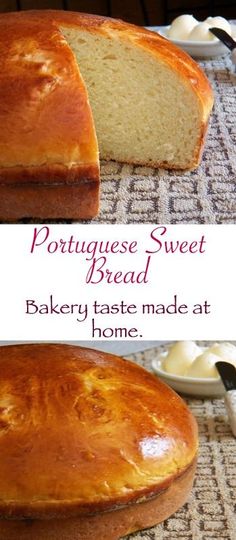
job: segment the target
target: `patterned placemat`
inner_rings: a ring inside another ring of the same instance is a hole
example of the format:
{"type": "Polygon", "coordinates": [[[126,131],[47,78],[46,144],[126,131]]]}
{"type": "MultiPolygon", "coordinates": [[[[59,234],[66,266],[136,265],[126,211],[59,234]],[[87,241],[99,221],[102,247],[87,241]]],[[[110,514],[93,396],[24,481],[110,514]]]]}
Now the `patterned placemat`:
{"type": "Polygon", "coordinates": [[[119,164],[114,162],[102,163],[102,187],[101,210],[100,215],[92,222],[97,223],[204,223],[232,223],[236,221],[236,121],[236,75],[229,57],[200,63],[213,86],[215,97],[215,103],[210,123],[207,140],[201,165],[197,170],[185,173],[140,167],[119,164]]]}
{"type": "MultiPolygon", "coordinates": [[[[228,423],[223,401],[222,399],[185,399],[196,418],[199,426],[200,448],[197,471],[193,490],[188,503],[162,524],[147,530],[127,536],[126,540],[236,540],[236,442],[231,433],[228,423]]],[[[151,360],[159,349],[154,349],[128,357],[151,371],[151,360]]]]}

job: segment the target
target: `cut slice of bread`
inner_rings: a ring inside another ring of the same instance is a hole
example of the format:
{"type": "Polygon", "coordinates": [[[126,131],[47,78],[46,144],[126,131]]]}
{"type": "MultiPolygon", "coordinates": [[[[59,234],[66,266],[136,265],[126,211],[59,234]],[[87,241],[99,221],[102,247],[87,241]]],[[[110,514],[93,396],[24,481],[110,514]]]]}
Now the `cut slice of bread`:
{"type": "Polygon", "coordinates": [[[81,28],[61,26],[61,30],[76,56],[79,67],[87,88],[94,118],[101,158],[165,168],[188,169],[195,168],[199,163],[207,121],[212,104],[212,98],[208,83],[199,68],[191,59],[175,50],[170,43],[158,36],[140,32],[122,23],[104,24],[102,32],[81,28]]]}

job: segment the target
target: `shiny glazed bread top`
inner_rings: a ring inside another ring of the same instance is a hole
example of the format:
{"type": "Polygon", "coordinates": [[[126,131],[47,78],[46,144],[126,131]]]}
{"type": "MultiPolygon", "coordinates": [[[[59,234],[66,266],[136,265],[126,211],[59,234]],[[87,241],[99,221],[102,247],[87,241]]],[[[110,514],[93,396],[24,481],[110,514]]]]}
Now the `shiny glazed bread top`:
{"type": "Polygon", "coordinates": [[[195,420],[185,404],[177,394],[155,377],[135,364],[112,355],[75,346],[56,344],[29,344],[0,347],[0,517],[31,517],[48,518],[84,514],[114,508],[133,501],[140,501],[158,493],[167,487],[190,466],[197,453],[197,430],[195,420]]]}
{"type": "Polygon", "coordinates": [[[0,167],[24,167],[63,166],[70,169],[77,165],[92,165],[98,173],[98,150],[94,124],[90,107],[88,103],[88,95],[75,58],[63,35],[50,18],[38,17],[16,13],[9,13],[0,15],[0,167]]]}

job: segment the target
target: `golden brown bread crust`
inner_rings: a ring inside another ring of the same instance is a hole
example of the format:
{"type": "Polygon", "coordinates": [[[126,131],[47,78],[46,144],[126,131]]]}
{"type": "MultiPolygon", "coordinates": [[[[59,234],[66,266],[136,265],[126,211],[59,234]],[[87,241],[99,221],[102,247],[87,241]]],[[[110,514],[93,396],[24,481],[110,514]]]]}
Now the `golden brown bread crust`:
{"type": "Polygon", "coordinates": [[[155,377],[136,365],[109,354],[73,346],[49,344],[6,346],[0,348],[0,514],[1,518],[58,518],[92,514],[106,510],[113,510],[133,502],[144,501],[170,487],[190,466],[196,457],[197,449],[197,427],[193,416],[179,396],[155,377]]]}
{"type": "Polygon", "coordinates": [[[0,148],[0,167],[41,167],[45,165],[50,168],[61,164],[69,169],[74,165],[79,166],[97,165],[98,171],[98,150],[91,110],[88,104],[88,96],[74,56],[62,34],[49,16],[46,22],[42,14],[36,18],[26,12],[22,14],[10,13],[0,16],[0,123],[1,127],[0,148]]]}
{"type": "Polygon", "coordinates": [[[97,142],[91,110],[88,101],[88,96],[73,53],[60,32],[49,18],[46,25],[44,19],[14,14],[6,14],[0,18],[0,196],[5,198],[1,201],[0,219],[8,221],[26,217],[84,219],[92,218],[98,213],[99,199],[99,167],[97,142]],[[64,189],[58,188],[58,184],[64,184],[64,189]],[[15,183],[15,189],[8,185],[15,183]],[[44,185],[34,187],[34,183],[44,185]],[[47,191],[44,184],[48,184],[47,191]]]}
{"type": "Polygon", "coordinates": [[[52,540],[117,540],[125,535],[157,524],[167,518],[186,502],[192,486],[196,465],[195,462],[164,491],[157,496],[139,504],[132,504],[120,509],[93,515],[67,519],[35,520],[0,520],[0,536],[7,540],[52,540]]]}

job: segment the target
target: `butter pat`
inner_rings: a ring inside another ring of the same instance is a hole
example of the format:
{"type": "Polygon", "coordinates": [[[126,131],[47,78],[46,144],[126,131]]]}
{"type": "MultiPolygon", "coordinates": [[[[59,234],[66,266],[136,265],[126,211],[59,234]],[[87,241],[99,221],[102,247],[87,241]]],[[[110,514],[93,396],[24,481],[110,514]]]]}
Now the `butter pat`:
{"type": "Polygon", "coordinates": [[[198,21],[191,15],[182,15],[174,19],[168,32],[168,36],[174,39],[184,40],[188,39],[188,36],[194,27],[197,25],[198,21]]]}
{"type": "Polygon", "coordinates": [[[213,41],[217,39],[209,30],[210,26],[205,22],[204,22],[197,24],[190,33],[187,39],[190,41],[213,41]]]}
{"type": "Polygon", "coordinates": [[[213,345],[213,346],[209,348],[209,352],[210,352],[218,356],[219,356],[218,361],[221,360],[227,361],[227,362],[231,363],[236,366],[236,348],[233,344],[225,342],[226,343],[222,342],[223,343],[217,343],[213,345]]]}
{"type": "Polygon", "coordinates": [[[219,356],[215,355],[208,350],[202,354],[195,359],[187,371],[186,376],[190,377],[203,378],[218,378],[219,376],[218,372],[215,366],[215,362],[219,361],[219,356]]]}
{"type": "Polygon", "coordinates": [[[176,343],[170,348],[168,353],[165,359],[163,360],[162,367],[164,371],[177,375],[185,375],[193,361],[198,356],[202,353],[202,349],[198,346],[192,341],[181,341],[176,343]]]}

